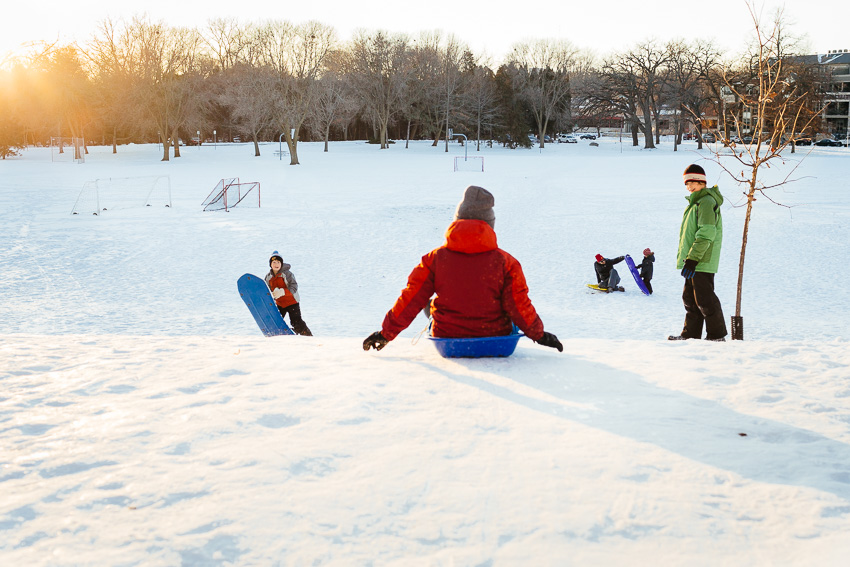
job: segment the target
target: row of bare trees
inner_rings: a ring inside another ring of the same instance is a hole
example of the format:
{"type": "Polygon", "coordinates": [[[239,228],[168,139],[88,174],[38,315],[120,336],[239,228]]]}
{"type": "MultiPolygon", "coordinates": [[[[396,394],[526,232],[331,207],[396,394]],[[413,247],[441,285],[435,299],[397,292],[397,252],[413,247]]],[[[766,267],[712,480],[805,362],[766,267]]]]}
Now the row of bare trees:
{"type": "Polygon", "coordinates": [[[727,102],[723,90],[731,83],[744,92],[758,72],[746,60],[730,66],[709,42],[642,42],[626,52],[613,54],[598,62],[564,40],[537,40],[518,44],[495,71],[458,39],[438,32],[424,33],[417,38],[381,31],[359,31],[349,42],[339,42],[332,27],[314,21],[298,25],[283,21],[245,24],[233,19],[212,19],[203,30],[174,27],[139,16],[129,21],[104,21],[86,45],[49,46],[4,71],[14,88],[0,94],[5,111],[0,120],[0,144],[40,143],[51,136],[109,140],[115,152],[120,142],[157,140],[163,147],[162,160],[180,156],[179,140],[228,129],[252,140],[258,156],[262,140],[286,139],[292,165],[298,163],[298,142],[304,135],[323,140],[346,139],[354,127],[385,149],[393,138],[444,140],[448,152],[449,128],[474,140],[493,139],[512,145],[529,145],[527,133],[535,131],[542,146],[548,133],[610,124],[612,119],[624,120],[636,146],[641,132],[649,149],[657,143],[661,120],[672,121],[677,138],[691,127],[701,132],[706,115],[735,117],[743,112],[743,96],[727,102]]]}

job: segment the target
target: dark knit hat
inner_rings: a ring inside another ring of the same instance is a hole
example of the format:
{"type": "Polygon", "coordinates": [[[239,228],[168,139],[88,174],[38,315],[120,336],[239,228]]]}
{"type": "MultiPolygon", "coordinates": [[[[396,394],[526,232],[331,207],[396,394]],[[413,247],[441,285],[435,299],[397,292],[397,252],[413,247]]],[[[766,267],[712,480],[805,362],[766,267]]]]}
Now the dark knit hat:
{"type": "Polygon", "coordinates": [[[275,249],[270,256],[269,260],[269,264],[271,267],[271,263],[276,257],[283,265],[283,259],[279,252],[275,249]]]}
{"type": "Polygon", "coordinates": [[[601,254],[597,254],[596,253],[595,258],[597,262],[601,262],[604,258],[603,257],[601,254]]]}
{"type": "Polygon", "coordinates": [[[455,220],[463,219],[480,220],[487,222],[492,227],[494,227],[495,219],[495,215],[493,210],[494,202],[494,196],[488,191],[481,187],[472,185],[466,188],[463,198],[457,207],[455,214],[455,220]]]}
{"type": "Polygon", "coordinates": [[[697,181],[707,183],[707,179],[705,171],[702,167],[696,164],[690,164],[686,169],[683,175],[685,183],[692,181],[697,181]]]}

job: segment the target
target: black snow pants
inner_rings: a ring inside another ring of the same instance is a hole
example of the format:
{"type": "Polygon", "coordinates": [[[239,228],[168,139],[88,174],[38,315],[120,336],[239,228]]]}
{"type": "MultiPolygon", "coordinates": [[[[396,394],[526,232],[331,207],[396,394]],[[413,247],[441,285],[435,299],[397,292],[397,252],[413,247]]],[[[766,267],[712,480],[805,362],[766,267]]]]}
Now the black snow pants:
{"type": "Polygon", "coordinates": [[[720,302],[714,291],[714,273],[696,272],[693,278],[685,280],[682,298],[686,312],[684,326],[681,336],[691,339],[697,339],[701,338],[704,324],[705,326],[707,339],[718,339],[727,336],[727,330],[720,302]]]}
{"type": "Polygon", "coordinates": [[[310,329],[307,326],[302,317],[299,304],[296,303],[287,307],[283,307],[277,306],[282,316],[289,314],[290,323],[294,332],[299,335],[312,336],[310,329]]]}

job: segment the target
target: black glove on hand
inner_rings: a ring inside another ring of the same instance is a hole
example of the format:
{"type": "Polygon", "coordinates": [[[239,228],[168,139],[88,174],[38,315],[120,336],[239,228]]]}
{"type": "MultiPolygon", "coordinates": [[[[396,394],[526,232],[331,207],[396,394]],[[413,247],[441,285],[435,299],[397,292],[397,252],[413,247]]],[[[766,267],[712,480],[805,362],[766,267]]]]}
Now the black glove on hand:
{"type": "Polygon", "coordinates": [[[563,352],[563,347],[561,343],[558,339],[554,334],[548,332],[544,332],[543,336],[535,342],[544,346],[557,349],[559,352],[563,352]]]}
{"type": "Polygon", "coordinates": [[[680,274],[686,279],[690,279],[694,277],[695,273],[695,268],[699,262],[695,260],[691,259],[685,259],[684,266],[680,274]]]}
{"type": "Polygon", "coordinates": [[[363,348],[366,352],[371,348],[373,348],[378,351],[379,351],[387,345],[389,341],[378,331],[373,333],[363,341],[363,348]]]}

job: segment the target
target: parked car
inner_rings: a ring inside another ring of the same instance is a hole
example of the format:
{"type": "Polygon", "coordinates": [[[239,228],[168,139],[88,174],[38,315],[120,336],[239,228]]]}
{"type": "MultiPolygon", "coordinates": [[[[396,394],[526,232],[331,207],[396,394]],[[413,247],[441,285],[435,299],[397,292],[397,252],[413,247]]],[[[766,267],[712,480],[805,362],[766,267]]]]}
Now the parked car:
{"type": "Polygon", "coordinates": [[[812,145],[812,139],[807,137],[801,137],[803,138],[798,138],[794,140],[794,144],[800,146],[807,146],[812,145]]]}
{"type": "Polygon", "coordinates": [[[714,134],[710,133],[704,133],[703,132],[702,137],[704,143],[714,143],[716,142],[716,138],[714,134]]]}
{"type": "Polygon", "coordinates": [[[544,142],[546,143],[550,143],[553,141],[551,137],[548,135],[544,135],[544,142]]]}
{"type": "Polygon", "coordinates": [[[826,138],[815,142],[815,146],[828,147],[842,147],[845,145],[840,141],[834,139],[826,138]]]}
{"type": "Polygon", "coordinates": [[[558,143],[578,143],[578,141],[574,135],[570,134],[558,134],[557,139],[558,143]]]}
{"type": "Polygon", "coordinates": [[[594,140],[598,137],[594,134],[589,133],[585,133],[580,135],[580,139],[585,139],[594,140]]]}

